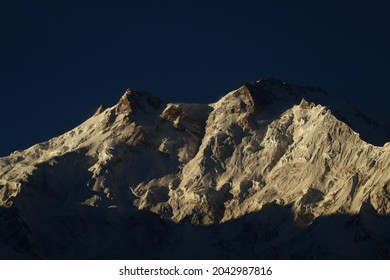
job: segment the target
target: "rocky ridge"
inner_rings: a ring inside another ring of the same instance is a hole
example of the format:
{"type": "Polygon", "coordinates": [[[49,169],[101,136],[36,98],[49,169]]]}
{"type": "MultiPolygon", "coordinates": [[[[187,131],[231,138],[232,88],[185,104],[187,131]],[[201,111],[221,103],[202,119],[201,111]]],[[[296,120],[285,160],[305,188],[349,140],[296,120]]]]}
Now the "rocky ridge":
{"type": "MultiPolygon", "coordinates": [[[[343,216],[335,222],[344,231],[343,225],[356,217],[376,216],[382,228],[377,230],[377,225],[356,223],[364,233],[367,227],[378,236],[368,240],[362,248],[376,244],[389,244],[382,223],[390,211],[390,174],[387,169],[390,164],[389,124],[387,120],[376,120],[345,102],[334,98],[318,87],[307,87],[289,84],[270,78],[247,84],[231,92],[213,104],[189,104],[167,103],[148,93],[128,89],[115,106],[108,108],[100,107],[92,117],[76,128],[60,136],[0,159],[0,224],[4,230],[0,244],[10,258],[58,258],[59,254],[67,258],[91,258],[142,257],[141,248],[133,256],[118,248],[118,256],[110,254],[115,238],[122,237],[125,249],[148,229],[166,234],[168,229],[180,237],[185,232],[198,236],[205,243],[203,249],[188,248],[169,253],[155,244],[148,249],[145,258],[184,257],[195,258],[205,256],[212,245],[217,247],[216,258],[245,257],[245,252],[234,242],[230,245],[213,245],[209,241],[226,243],[231,239],[254,238],[253,234],[266,228],[263,238],[255,251],[247,253],[246,257],[266,257],[258,253],[268,246],[281,246],[290,240],[285,236],[292,233],[296,241],[288,252],[270,254],[270,258],[309,258],[301,251],[308,246],[303,237],[309,233],[304,229],[321,228],[323,217],[343,216]],[[243,227],[249,236],[237,238],[237,229],[243,227]],[[156,247],[162,249],[162,255],[155,255],[149,251],[156,247]],[[103,240],[105,250],[96,250],[95,245],[103,240]],[[86,246],[92,251],[91,255],[82,253],[86,246]],[[216,233],[221,231],[228,232],[218,239],[216,233]],[[94,236],[91,240],[84,235],[84,231],[94,236]],[[60,248],[52,248],[54,244],[62,244],[60,248]],[[144,214],[149,218],[145,225],[144,214]]],[[[313,251],[306,249],[315,258],[337,257],[337,252],[313,251]]],[[[368,257],[385,257],[387,253],[373,252],[368,257]]],[[[326,242],[318,239],[319,231],[313,243],[326,242]]],[[[142,245],[152,237],[145,235],[142,245]]]]}

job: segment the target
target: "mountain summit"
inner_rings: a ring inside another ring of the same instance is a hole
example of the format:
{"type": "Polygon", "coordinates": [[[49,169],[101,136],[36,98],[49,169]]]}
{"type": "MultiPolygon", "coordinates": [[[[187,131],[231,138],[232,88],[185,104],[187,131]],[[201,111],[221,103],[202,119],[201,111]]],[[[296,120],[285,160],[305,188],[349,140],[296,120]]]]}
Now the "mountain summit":
{"type": "Polygon", "coordinates": [[[115,106],[108,108],[101,106],[91,118],[67,133],[0,159],[0,257],[5,258],[93,258],[389,258],[388,216],[390,212],[390,161],[389,124],[315,87],[293,85],[271,78],[244,85],[211,104],[167,103],[148,93],[128,89],[115,106]]]}

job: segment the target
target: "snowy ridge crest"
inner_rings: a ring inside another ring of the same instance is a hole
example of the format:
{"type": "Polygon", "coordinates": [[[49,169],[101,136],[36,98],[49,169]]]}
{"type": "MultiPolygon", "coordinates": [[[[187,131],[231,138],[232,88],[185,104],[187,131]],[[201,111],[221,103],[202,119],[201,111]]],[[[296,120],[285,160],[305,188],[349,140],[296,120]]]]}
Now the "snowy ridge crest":
{"type": "MultiPolygon", "coordinates": [[[[113,227],[102,226],[105,235],[113,237],[107,232],[128,226],[129,218],[139,223],[145,213],[152,215],[153,226],[166,227],[158,221],[165,221],[176,225],[189,224],[193,226],[226,224],[227,229],[241,219],[250,219],[259,213],[272,213],[281,219],[277,224],[265,223],[279,232],[283,227],[283,209],[289,209],[294,224],[300,227],[310,227],[323,217],[335,215],[390,215],[390,173],[386,171],[390,165],[390,146],[387,135],[387,124],[374,119],[349,104],[334,98],[318,87],[292,85],[273,78],[268,78],[252,83],[248,83],[229,93],[213,104],[191,104],[167,103],[148,93],[128,89],[113,108],[100,107],[94,115],[79,126],[62,135],[0,159],[0,223],[21,233],[4,241],[32,257],[32,251],[37,257],[57,256],[61,251],[47,251],[39,236],[51,236],[51,242],[77,243],[79,239],[71,237],[80,233],[80,224],[89,224],[85,230],[89,233],[99,222],[113,227]],[[25,248],[18,248],[21,239],[25,240],[25,248]],[[46,224],[58,225],[46,230],[46,224]],[[99,211],[100,218],[93,215],[94,211],[99,211]]],[[[280,233],[279,244],[283,244],[287,237],[280,233]]],[[[71,247],[65,247],[63,251],[71,257],[71,247]]],[[[97,232],[95,238],[103,238],[97,232]]]]}

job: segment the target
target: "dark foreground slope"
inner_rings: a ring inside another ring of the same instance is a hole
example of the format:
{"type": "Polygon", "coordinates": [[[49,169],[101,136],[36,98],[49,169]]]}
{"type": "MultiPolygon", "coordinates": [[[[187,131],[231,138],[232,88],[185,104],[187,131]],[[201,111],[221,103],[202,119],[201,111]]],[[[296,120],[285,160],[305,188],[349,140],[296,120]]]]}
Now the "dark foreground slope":
{"type": "Polygon", "coordinates": [[[301,227],[295,223],[293,214],[289,208],[271,204],[266,206],[258,213],[253,213],[232,221],[222,224],[207,226],[194,225],[187,221],[183,221],[178,224],[162,219],[156,215],[145,211],[138,211],[124,219],[118,218],[118,211],[81,206],[77,209],[59,214],[57,221],[37,231],[22,223],[17,214],[10,209],[1,208],[0,216],[2,241],[0,255],[1,259],[390,259],[390,217],[381,217],[367,204],[359,215],[351,216],[341,214],[318,218],[309,226],[301,227]]]}

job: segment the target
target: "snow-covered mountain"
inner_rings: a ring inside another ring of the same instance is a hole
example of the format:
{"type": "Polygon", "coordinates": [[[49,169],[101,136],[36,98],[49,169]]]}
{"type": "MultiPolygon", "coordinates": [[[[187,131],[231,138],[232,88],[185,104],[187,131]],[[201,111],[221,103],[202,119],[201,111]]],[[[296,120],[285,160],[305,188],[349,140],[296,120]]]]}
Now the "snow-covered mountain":
{"type": "Polygon", "coordinates": [[[93,116],[74,129],[60,136],[0,159],[0,258],[11,258],[216,258],[390,258],[390,229],[388,216],[390,212],[390,142],[389,118],[380,118],[328,94],[320,88],[294,85],[270,78],[252,83],[248,83],[212,104],[193,104],[167,103],[148,93],[128,89],[115,106],[108,108],[101,106],[93,116]]]}

